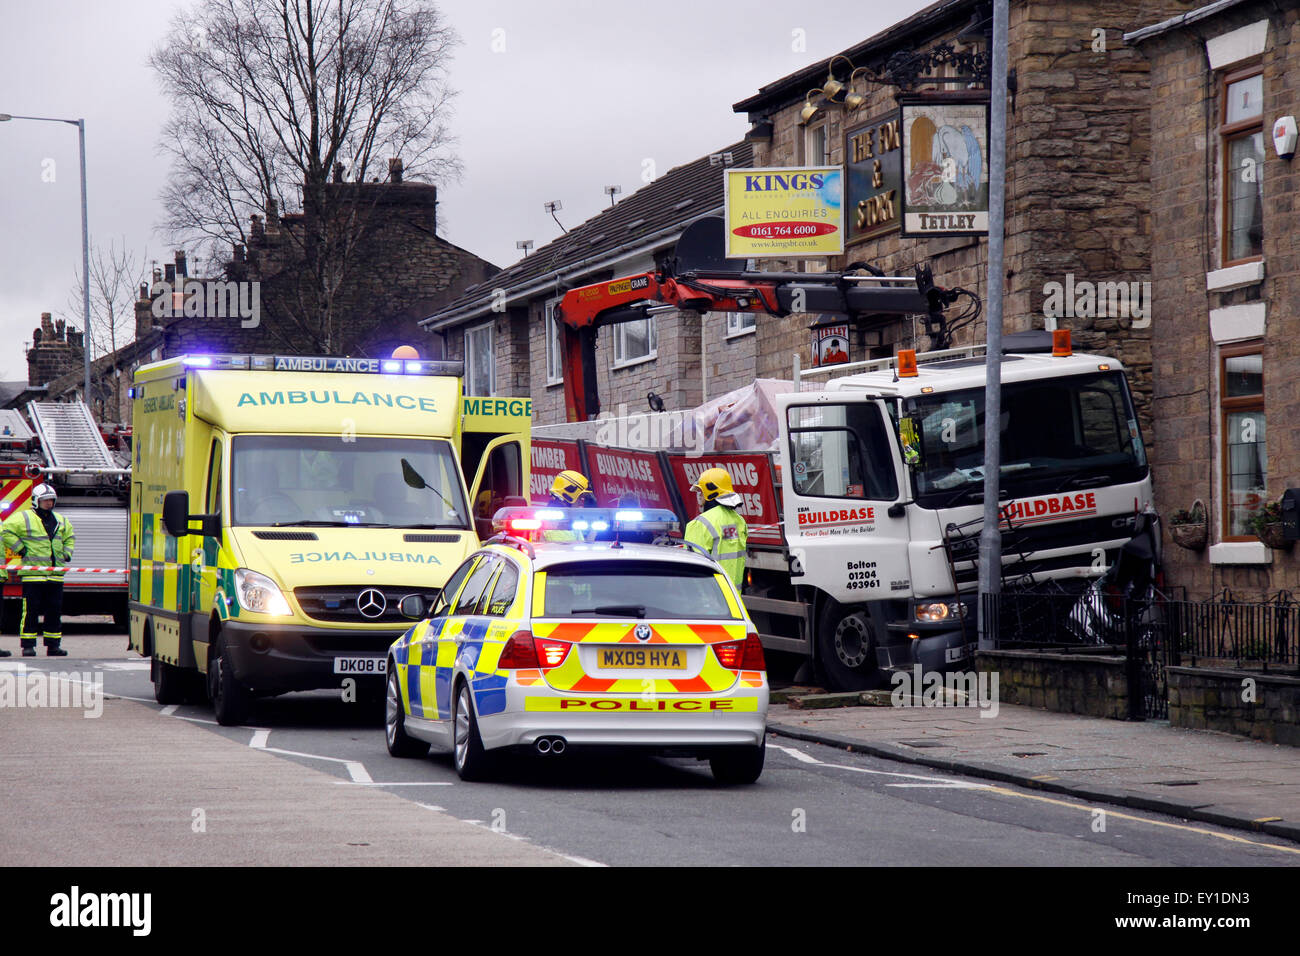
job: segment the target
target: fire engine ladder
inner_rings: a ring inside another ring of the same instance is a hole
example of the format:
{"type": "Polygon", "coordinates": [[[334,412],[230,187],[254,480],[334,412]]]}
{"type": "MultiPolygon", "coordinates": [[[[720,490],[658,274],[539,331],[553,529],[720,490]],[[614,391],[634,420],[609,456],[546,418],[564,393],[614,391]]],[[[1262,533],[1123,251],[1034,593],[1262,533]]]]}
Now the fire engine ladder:
{"type": "Polygon", "coordinates": [[[120,470],[108,450],[87,406],[81,402],[66,403],[34,402],[28,405],[28,413],[42,446],[50,471],[120,470]]]}

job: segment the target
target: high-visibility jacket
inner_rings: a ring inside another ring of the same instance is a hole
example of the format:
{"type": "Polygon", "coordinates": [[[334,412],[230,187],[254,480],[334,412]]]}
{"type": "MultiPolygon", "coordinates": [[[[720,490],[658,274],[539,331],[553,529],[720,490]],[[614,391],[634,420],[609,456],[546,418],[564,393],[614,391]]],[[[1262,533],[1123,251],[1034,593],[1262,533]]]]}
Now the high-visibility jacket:
{"type": "MultiPolygon", "coordinates": [[[[71,523],[61,515],[54,513],[56,525],[52,534],[47,533],[43,522],[33,509],[25,509],[11,515],[4,523],[0,534],[5,548],[18,554],[22,565],[68,565],[75,545],[75,536],[71,523]]],[[[52,572],[38,571],[27,571],[17,572],[23,581],[62,580],[65,571],[61,569],[52,572]]]]}
{"type": "Polygon", "coordinates": [[[684,539],[705,549],[722,567],[738,590],[742,588],[747,542],[747,524],[741,515],[731,507],[716,504],[688,523],[684,535],[684,539]]]}

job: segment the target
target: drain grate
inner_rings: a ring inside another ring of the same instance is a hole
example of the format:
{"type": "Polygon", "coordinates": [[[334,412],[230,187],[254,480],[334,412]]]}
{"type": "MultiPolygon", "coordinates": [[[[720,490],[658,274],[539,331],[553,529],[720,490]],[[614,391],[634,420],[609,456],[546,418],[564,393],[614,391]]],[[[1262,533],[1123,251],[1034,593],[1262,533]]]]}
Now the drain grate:
{"type": "Polygon", "coordinates": [[[901,740],[897,742],[902,745],[918,749],[922,749],[943,747],[947,747],[948,745],[939,741],[927,740],[913,740],[909,741],[901,740]]]}
{"type": "Polygon", "coordinates": [[[1012,752],[1012,756],[1022,758],[1048,755],[1044,752],[1034,752],[1022,751],[1020,752],[1012,752]]]}
{"type": "Polygon", "coordinates": [[[1156,785],[1173,787],[1180,786],[1193,786],[1198,785],[1199,781],[1193,780],[1173,780],[1171,781],[1157,781],[1156,785]]]}

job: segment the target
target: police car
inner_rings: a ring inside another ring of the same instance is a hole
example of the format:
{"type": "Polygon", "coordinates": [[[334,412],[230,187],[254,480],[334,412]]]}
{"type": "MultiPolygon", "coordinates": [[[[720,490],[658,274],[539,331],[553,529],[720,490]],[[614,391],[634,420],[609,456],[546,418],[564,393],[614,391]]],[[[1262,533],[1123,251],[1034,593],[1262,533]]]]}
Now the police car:
{"type": "Polygon", "coordinates": [[[513,749],[554,757],[576,747],[632,747],[708,759],[717,782],[753,783],[763,770],[768,689],[762,645],[738,593],[716,563],[667,534],[678,528],[671,511],[583,509],[502,509],[493,520],[498,533],[454,571],[431,608],[416,594],[402,600],[402,612],[422,619],[389,648],[387,669],[386,736],[389,753],[398,757],[424,756],[430,744],[452,750],[456,771],[466,781],[480,777],[493,757],[513,749]]]}

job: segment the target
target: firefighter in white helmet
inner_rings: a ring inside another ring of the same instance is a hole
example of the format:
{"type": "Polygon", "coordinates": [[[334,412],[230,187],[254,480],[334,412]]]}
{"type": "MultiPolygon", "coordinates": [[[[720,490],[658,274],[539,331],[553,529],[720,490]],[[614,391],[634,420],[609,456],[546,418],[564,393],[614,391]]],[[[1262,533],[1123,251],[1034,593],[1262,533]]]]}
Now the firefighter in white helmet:
{"type": "Polygon", "coordinates": [[[23,602],[20,627],[20,640],[23,656],[35,656],[39,622],[47,656],[66,656],[67,652],[60,647],[64,568],[69,564],[75,545],[75,535],[70,521],[54,511],[57,497],[54,487],[42,482],[32,492],[34,508],[17,511],[4,522],[0,534],[5,548],[17,554],[22,565],[41,569],[18,572],[22,585],[23,602]]]}
{"type": "Polygon", "coordinates": [[[684,535],[685,540],[698,545],[708,552],[721,566],[739,591],[743,583],[748,532],[745,520],[736,509],[744,500],[735,492],[730,474],[724,468],[716,467],[705,470],[690,488],[696,491],[700,514],[687,524],[684,535]]]}

